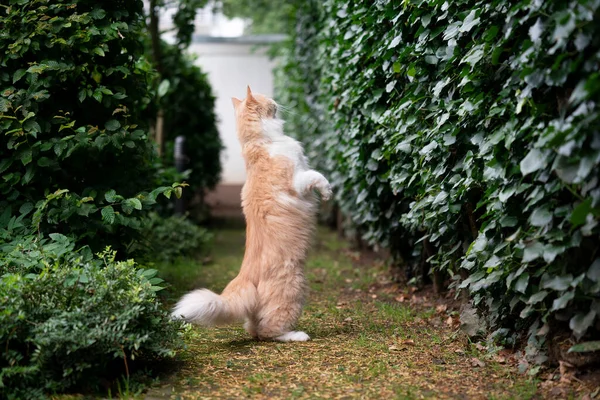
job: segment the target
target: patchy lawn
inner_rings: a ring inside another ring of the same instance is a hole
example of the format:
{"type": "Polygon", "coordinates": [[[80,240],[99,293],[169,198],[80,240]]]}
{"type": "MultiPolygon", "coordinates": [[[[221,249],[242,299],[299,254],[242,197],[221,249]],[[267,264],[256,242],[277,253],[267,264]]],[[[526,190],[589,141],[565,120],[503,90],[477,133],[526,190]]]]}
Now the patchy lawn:
{"type": "MultiPolygon", "coordinates": [[[[147,393],[146,399],[182,398],[187,399],[216,398],[365,398],[430,399],[453,398],[519,399],[536,398],[537,382],[516,373],[509,354],[488,355],[465,337],[459,330],[456,312],[448,310],[444,304],[418,293],[411,293],[386,280],[387,272],[383,262],[349,250],[347,243],[338,239],[335,233],[321,229],[306,267],[311,289],[308,304],[297,328],[307,332],[313,340],[305,343],[258,342],[251,339],[241,327],[207,329],[195,328],[188,334],[188,350],[183,352],[171,375],[161,377],[161,383],[147,393]]],[[[162,276],[174,285],[171,301],[181,294],[194,288],[207,287],[219,292],[237,273],[243,256],[244,232],[240,227],[216,230],[212,262],[200,267],[192,262],[180,262],[170,267],[161,267],[162,276]]]]}

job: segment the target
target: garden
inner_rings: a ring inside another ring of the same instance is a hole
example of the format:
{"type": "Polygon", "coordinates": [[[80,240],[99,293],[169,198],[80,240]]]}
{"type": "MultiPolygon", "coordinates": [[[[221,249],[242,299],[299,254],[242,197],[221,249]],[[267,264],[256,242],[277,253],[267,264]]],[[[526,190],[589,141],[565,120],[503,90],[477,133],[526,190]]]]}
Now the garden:
{"type": "Polygon", "coordinates": [[[7,0],[0,5],[0,398],[14,399],[106,397],[137,398],[595,398],[600,395],[600,72],[600,5],[599,1],[475,0],[356,1],[352,0],[224,1],[182,0],[174,1],[7,0]],[[238,273],[244,250],[244,221],[212,219],[203,197],[220,182],[222,144],[216,126],[215,97],[207,76],[188,53],[198,10],[208,5],[230,17],[245,18],[247,34],[285,33],[285,40],[273,45],[275,99],[285,107],[286,133],[302,142],[311,165],[325,175],[333,186],[334,200],[321,208],[321,221],[306,269],[312,291],[300,324],[314,340],[288,344],[254,341],[239,327],[199,328],[171,319],[168,313],[179,296],[200,286],[220,290],[238,273]],[[173,6],[174,40],[162,41],[159,16],[173,6]],[[189,160],[183,169],[174,167],[175,140],[185,137],[189,160]],[[184,199],[190,212],[181,215],[174,204],[184,199]]]}

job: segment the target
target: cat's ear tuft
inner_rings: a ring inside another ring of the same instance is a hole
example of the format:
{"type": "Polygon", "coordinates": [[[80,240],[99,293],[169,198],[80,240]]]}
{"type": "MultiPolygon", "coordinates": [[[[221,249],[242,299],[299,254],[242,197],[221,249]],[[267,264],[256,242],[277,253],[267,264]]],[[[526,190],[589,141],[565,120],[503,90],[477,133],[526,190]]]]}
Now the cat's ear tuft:
{"type": "Polygon", "coordinates": [[[232,103],[235,109],[236,108],[237,108],[242,101],[239,99],[235,97],[232,97],[232,103]]]}
{"type": "Polygon", "coordinates": [[[253,99],[253,97],[251,89],[249,85],[247,87],[247,99],[253,99]]]}

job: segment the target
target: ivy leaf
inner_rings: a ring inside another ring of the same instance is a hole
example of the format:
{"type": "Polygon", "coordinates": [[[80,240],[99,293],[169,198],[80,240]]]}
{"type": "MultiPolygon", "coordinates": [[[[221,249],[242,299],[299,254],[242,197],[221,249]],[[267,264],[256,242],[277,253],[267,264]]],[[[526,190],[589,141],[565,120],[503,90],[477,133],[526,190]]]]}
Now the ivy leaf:
{"type": "Polygon", "coordinates": [[[555,299],[552,306],[551,311],[555,311],[563,309],[567,306],[569,302],[573,299],[575,294],[574,291],[569,291],[567,292],[566,292],[561,296],[555,299]]]}
{"type": "Polygon", "coordinates": [[[545,289],[552,289],[556,291],[563,291],[569,288],[573,280],[573,276],[570,274],[562,276],[554,276],[550,279],[545,281],[543,279],[542,282],[541,287],[545,289]]]}
{"type": "Polygon", "coordinates": [[[591,212],[592,200],[590,197],[582,202],[575,208],[571,214],[570,219],[571,224],[575,227],[582,225],[586,222],[587,215],[591,212]]]}
{"type": "Polygon", "coordinates": [[[101,212],[103,221],[104,221],[109,224],[113,224],[115,220],[115,214],[114,210],[112,206],[103,207],[101,212]]]}
{"type": "Polygon", "coordinates": [[[388,47],[388,49],[391,49],[397,47],[400,43],[402,39],[402,37],[403,36],[399,35],[392,40],[388,47]]]}
{"type": "Polygon", "coordinates": [[[595,310],[590,310],[587,314],[579,313],[572,317],[569,323],[569,326],[573,332],[577,339],[578,338],[582,337],[595,320],[596,314],[595,310]]]}
{"type": "Polygon", "coordinates": [[[600,282],[600,258],[597,258],[592,264],[589,268],[586,275],[591,280],[595,282],[600,282]]]}
{"type": "Polygon", "coordinates": [[[467,16],[463,22],[459,30],[462,33],[468,32],[475,26],[480,22],[480,18],[475,16],[477,15],[476,14],[477,10],[471,10],[471,11],[467,16]]]}
{"type": "Polygon", "coordinates": [[[599,351],[600,349],[600,341],[587,341],[589,342],[585,342],[577,344],[568,349],[568,353],[575,352],[590,352],[599,351]]]}
{"type": "Polygon", "coordinates": [[[544,154],[538,149],[535,148],[530,150],[526,157],[520,162],[521,173],[525,176],[542,168],[546,166],[546,158],[544,154]]]}
{"type": "Polygon", "coordinates": [[[543,206],[535,209],[532,213],[530,217],[530,222],[532,226],[540,227],[547,226],[552,220],[553,216],[551,212],[549,211],[547,206],[543,206]]]}
{"type": "Polygon", "coordinates": [[[529,304],[534,304],[538,303],[544,299],[549,293],[548,291],[540,291],[530,296],[530,297],[527,302],[529,304]]]}
{"type": "Polygon", "coordinates": [[[528,285],[529,279],[530,277],[528,273],[523,273],[518,279],[515,284],[515,290],[521,293],[525,293],[526,290],[528,285]]]}

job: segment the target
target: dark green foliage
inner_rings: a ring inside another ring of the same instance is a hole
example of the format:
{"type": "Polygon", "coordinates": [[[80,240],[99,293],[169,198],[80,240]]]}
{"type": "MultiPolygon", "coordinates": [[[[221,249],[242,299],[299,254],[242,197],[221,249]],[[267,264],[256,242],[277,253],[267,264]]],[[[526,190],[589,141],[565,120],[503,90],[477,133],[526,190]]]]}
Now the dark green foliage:
{"type": "Polygon", "coordinates": [[[171,262],[180,257],[193,256],[206,249],[207,245],[213,237],[205,228],[199,226],[182,216],[175,216],[164,218],[153,212],[145,225],[144,232],[145,243],[150,251],[143,255],[142,259],[152,262],[162,261],[171,262]]]}
{"type": "Polygon", "coordinates": [[[140,57],[143,48],[140,41],[143,24],[141,1],[99,3],[94,1],[9,1],[10,7],[3,7],[0,25],[0,224],[3,228],[11,218],[22,218],[22,224],[33,227],[40,232],[58,232],[74,235],[97,250],[108,243],[125,250],[140,227],[140,209],[154,202],[160,191],[149,192],[153,187],[156,169],[153,163],[155,153],[143,127],[139,126],[140,112],[150,100],[148,88],[151,66],[140,57]],[[36,204],[40,215],[31,220],[32,212],[36,204]]]}
{"type": "Polygon", "coordinates": [[[77,250],[73,241],[61,234],[51,234],[51,239],[40,240],[36,237],[26,237],[0,247],[0,341],[2,348],[0,359],[0,397],[17,399],[42,398],[43,394],[76,389],[98,389],[102,379],[117,377],[116,371],[126,373],[124,365],[135,360],[169,356],[183,344],[177,331],[180,324],[171,320],[156,298],[162,280],[155,277],[157,270],[138,269],[132,260],[120,262],[114,261],[114,252],[106,251],[94,257],[88,246],[77,250]]]}
{"type": "Polygon", "coordinates": [[[455,286],[470,290],[474,305],[487,311],[489,326],[530,329],[532,344],[538,345],[535,333],[544,324],[569,327],[577,338],[594,334],[594,324],[600,314],[599,236],[600,200],[599,168],[600,156],[600,74],[600,22],[598,1],[415,1],[409,2],[328,0],[324,2],[308,1],[300,8],[279,81],[282,103],[293,106],[300,115],[291,118],[288,128],[305,142],[313,162],[326,170],[334,185],[340,206],[356,223],[370,242],[386,246],[409,263],[427,259],[428,265],[453,277],[455,286]]]}
{"type": "Polygon", "coordinates": [[[165,162],[170,165],[174,164],[173,153],[175,138],[181,135],[186,138],[186,153],[188,157],[188,163],[185,167],[191,170],[187,181],[190,185],[191,192],[202,194],[205,189],[212,188],[219,182],[221,169],[220,156],[222,145],[216,125],[216,116],[214,112],[215,100],[206,75],[193,63],[193,59],[180,51],[177,47],[163,43],[162,50],[162,63],[164,70],[160,79],[168,81],[167,92],[157,101],[164,114],[165,154],[165,162]]]}

